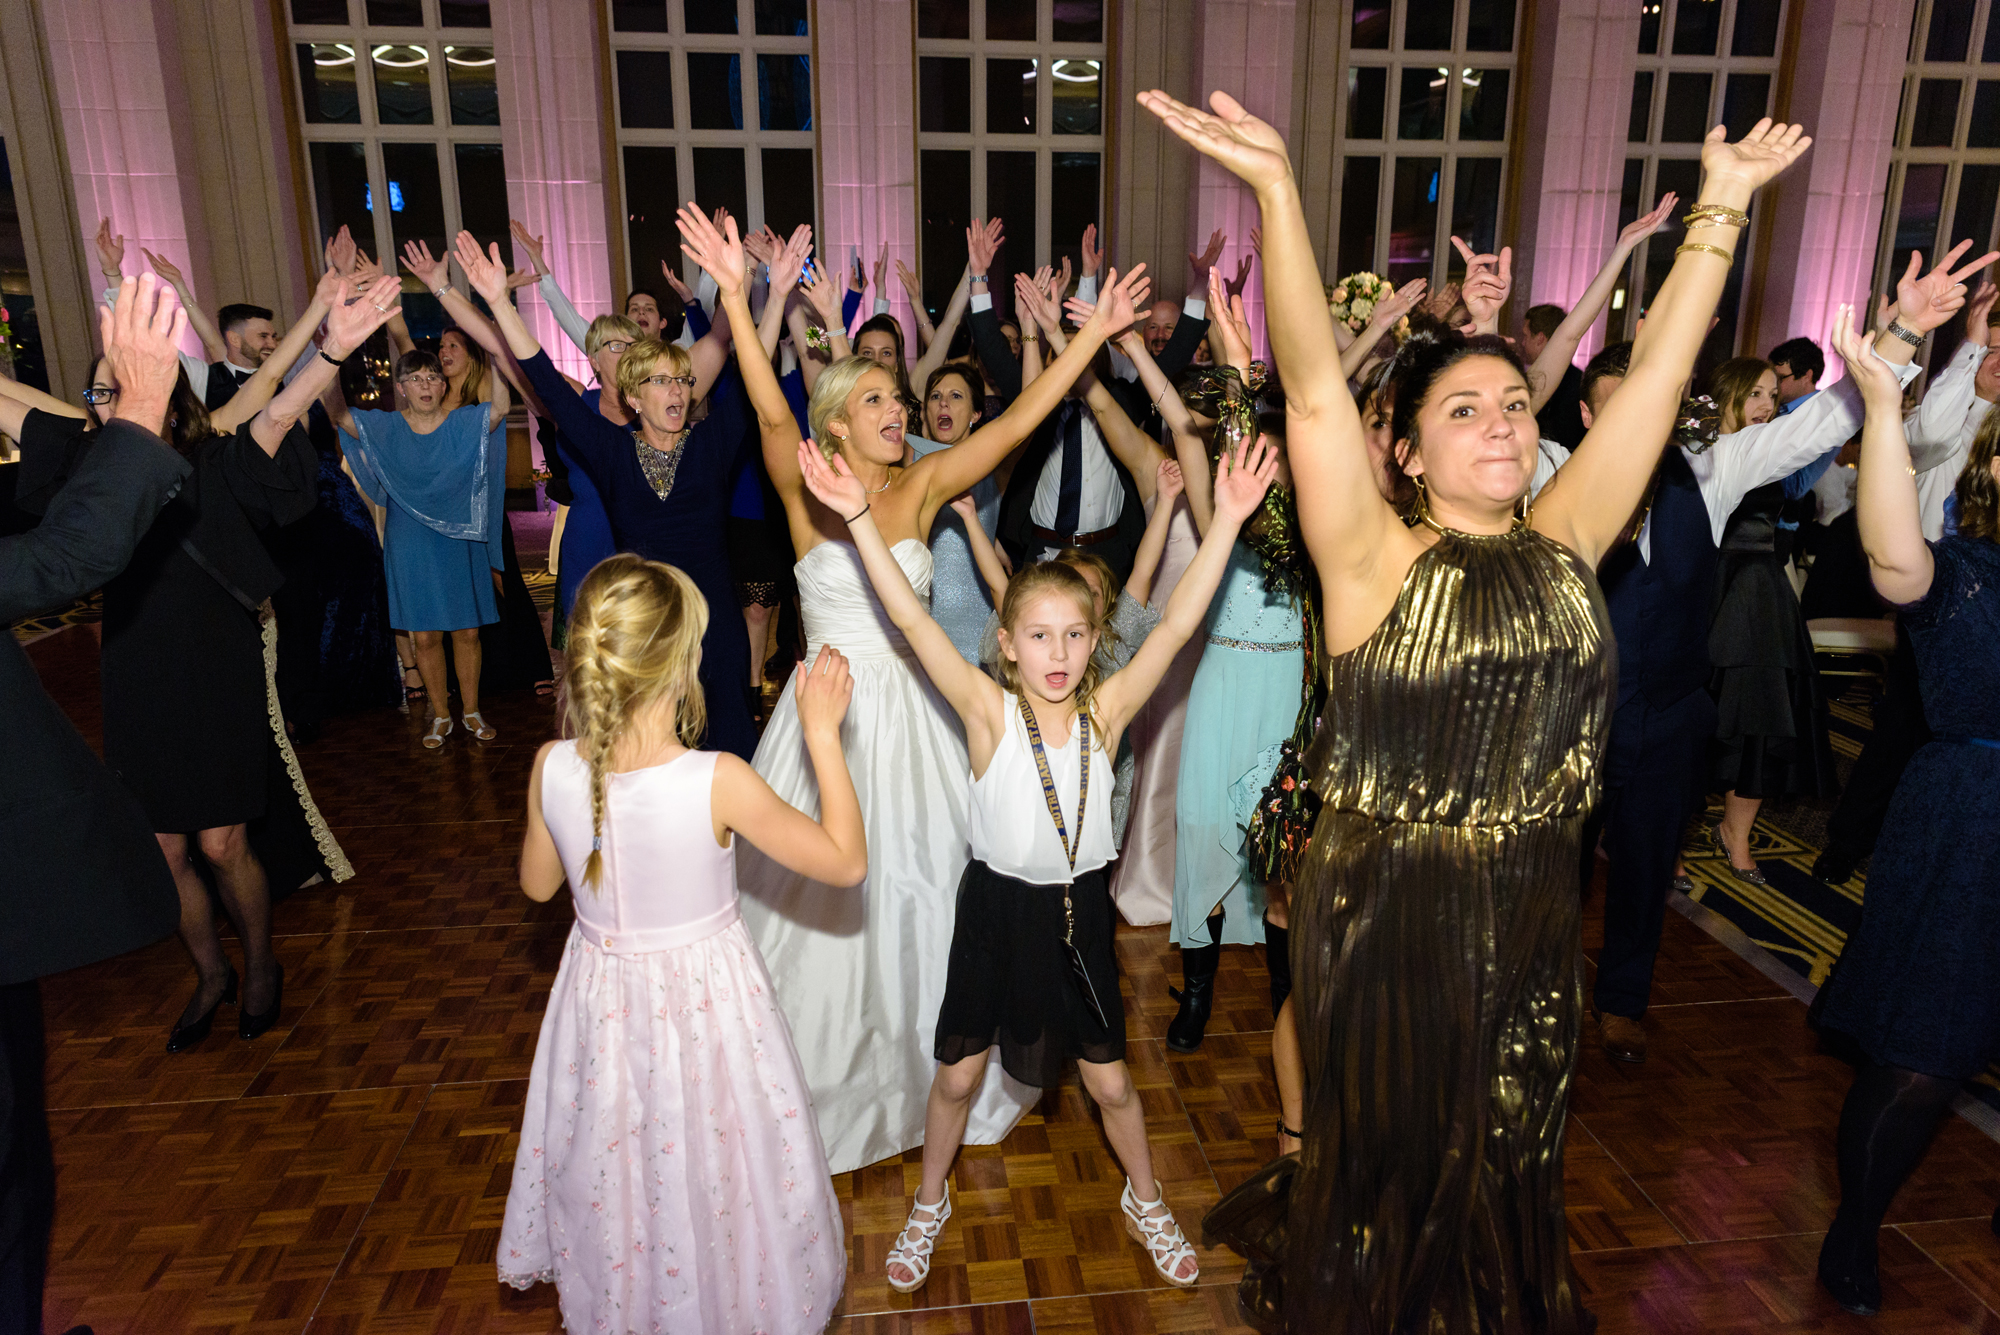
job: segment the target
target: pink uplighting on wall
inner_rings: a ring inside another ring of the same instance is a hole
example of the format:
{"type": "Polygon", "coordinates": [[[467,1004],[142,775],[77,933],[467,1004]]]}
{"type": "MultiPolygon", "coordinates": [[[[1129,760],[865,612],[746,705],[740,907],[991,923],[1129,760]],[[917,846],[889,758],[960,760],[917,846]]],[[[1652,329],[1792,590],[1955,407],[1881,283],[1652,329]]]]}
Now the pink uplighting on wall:
{"type": "Polygon", "coordinates": [[[815,240],[823,262],[844,272],[857,253],[871,273],[883,243],[888,245],[887,292],[871,293],[860,314],[865,319],[877,294],[888,298],[908,337],[914,329],[911,309],[894,272],[897,261],[918,269],[915,92],[908,75],[885,74],[888,69],[906,70],[913,45],[913,9],[907,0],[819,0],[814,17],[818,39],[814,73],[819,131],[822,233],[815,240]]]}
{"type": "MultiPolygon", "coordinates": [[[[198,298],[214,306],[215,295],[207,291],[207,255],[193,252],[173,128],[173,111],[165,85],[152,7],[143,0],[69,0],[43,8],[51,64],[82,229],[93,234],[99,218],[109,217],[113,232],[125,237],[124,273],[134,275],[149,271],[141,246],[184,266],[198,298]]],[[[189,332],[182,345],[190,354],[202,355],[201,341],[189,332]]]]}
{"type": "MultiPolygon", "coordinates": [[[[1227,89],[1252,113],[1289,137],[1296,13],[1294,0],[1210,0],[1198,7],[1195,39],[1197,95],[1205,99],[1207,89],[1227,89]]],[[[1227,242],[1217,267],[1224,279],[1233,279],[1243,256],[1252,254],[1251,229],[1261,218],[1254,194],[1226,169],[1206,158],[1200,158],[1189,233],[1190,248],[1200,253],[1217,227],[1226,232],[1227,242]]],[[[1182,294],[1206,298],[1206,292],[1193,290],[1194,276],[1184,256],[1161,255],[1154,283],[1155,294],[1172,299],[1182,294]]],[[[1249,281],[1242,294],[1257,356],[1268,356],[1261,268],[1253,263],[1249,281]]]]}
{"type": "MultiPolygon", "coordinates": [[[[604,172],[600,80],[594,27],[557,7],[528,0],[495,0],[491,7],[510,213],[545,242],[547,263],[575,307],[586,319],[623,309],[622,275],[611,274],[604,172]]],[[[585,384],[593,374],[584,355],[572,345],[533,286],[516,293],[524,319],[558,367],[585,384]]]]}

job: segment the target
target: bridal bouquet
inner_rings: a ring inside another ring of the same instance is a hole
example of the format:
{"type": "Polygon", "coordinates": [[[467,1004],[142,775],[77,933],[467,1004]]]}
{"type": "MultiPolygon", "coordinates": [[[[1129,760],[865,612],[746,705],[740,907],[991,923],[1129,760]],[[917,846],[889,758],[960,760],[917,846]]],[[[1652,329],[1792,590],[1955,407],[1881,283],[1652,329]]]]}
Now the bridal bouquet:
{"type": "Polygon", "coordinates": [[[1373,273],[1364,272],[1346,276],[1326,290],[1331,316],[1357,334],[1366,328],[1378,304],[1392,295],[1395,289],[1388,280],[1373,273]]]}

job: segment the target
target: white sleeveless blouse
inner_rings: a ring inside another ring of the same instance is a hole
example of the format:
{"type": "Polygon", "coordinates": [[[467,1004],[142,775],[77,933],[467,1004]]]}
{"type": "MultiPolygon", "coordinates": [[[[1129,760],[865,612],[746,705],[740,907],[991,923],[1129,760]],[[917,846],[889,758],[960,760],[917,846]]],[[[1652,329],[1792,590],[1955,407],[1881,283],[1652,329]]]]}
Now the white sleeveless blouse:
{"type": "MultiPolygon", "coordinates": [[[[1005,695],[1007,728],[985,773],[972,781],[968,834],[973,858],[985,862],[993,871],[1031,884],[1064,885],[1117,857],[1111,819],[1111,797],[1115,782],[1114,764],[1093,727],[1089,798],[1073,871],[1048,808],[1017,695],[1005,695]]],[[[1069,737],[1058,747],[1043,736],[1045,754],[1068,832],[1075,838],[1080,775],[1078,725],[1073,721],[1069,737]]]]}

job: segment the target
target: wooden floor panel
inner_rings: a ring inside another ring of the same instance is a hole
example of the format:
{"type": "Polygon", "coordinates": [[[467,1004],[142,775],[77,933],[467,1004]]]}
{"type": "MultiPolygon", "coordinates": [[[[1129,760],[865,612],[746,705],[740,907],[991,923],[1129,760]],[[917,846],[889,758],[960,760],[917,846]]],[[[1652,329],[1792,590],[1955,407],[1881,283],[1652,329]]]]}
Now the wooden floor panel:
{"type": "MultiPolygon", "coordinates": [[[[49,1328],[89,1321],[103,1335],[244,1332],[537,1335],[562,1329],[551,1286],[515,1293],[495,1280],[495,1255],[533,1047],[572,916],[567,897],[536,906],[514,884],[528,761],[553,724],[553,706],[524,693],[490,702],[502,738],[483,747],[459,732],[436,754],[420,748],[421,710],[336,720],[299,753],[309,783],[358,872],[353,881],[299,891],[273,913],[288,984],[281,1025],[252,1045],[235,1039],[232,1007],[200,1049],[169,1057],[164,1036],[193,983],[184,953],[171,941],[45,984],[60,1205],[49,1286],[49,1328]]],[[[1636,1068],[1611,1062],[1585,1038],[1567,1130],[1565,1175],[1571,1242],[1583,1295],[1608,1335],[1673,1331],[2000,1332],[2000,1246],[1987,1221],[2000,1195],[2000,1145],[1953,1118],[1896,1206],[1883,1241],[1886,1311],[1870,1322],[1843,1315],[1812,1281],[1816,1250],[1836,1197],[1831,1141],[1848,1069],[1819,1051],[1798,1002],[1684,918],[1669,913],[1650,1015],[1651,1060],[1636,1068]]],[[[953,1169],[955,1217],[942,1234],[930,1285],[915,1297],[889,1290],[883,1268],[921,1175],[919,1151],[835,1179],[851,1263],[833,1330],[843,1335],[996,1335],[1243,1331],[1232,1292],[1242,1263],[1229,1251],[1201,1251],[1202,1284],[1186,1292],[1164,1285],[1126,1234],[1117,1204],[1123,1178],[1074,1072],[998,1146],[965,1149],[953,1169]]],[[[1268,981],[1261,945],[1225,948],[1209,1039],[1191,1056],[1164,1047],[1181,961],[1163,926],[1118,933],[1130,1057],[1167,1199],[1193,1240],[1207,1207],[1275,1154],[1278,1105],[1270,1056],[1268,981]]],[[[85,633],[63,630],[29,652],[88,734],[96,728],[94,656],[85,633]]],[[[1594,897],[1584,915],[1586,975],[1602,937],[1594,897]]]]}

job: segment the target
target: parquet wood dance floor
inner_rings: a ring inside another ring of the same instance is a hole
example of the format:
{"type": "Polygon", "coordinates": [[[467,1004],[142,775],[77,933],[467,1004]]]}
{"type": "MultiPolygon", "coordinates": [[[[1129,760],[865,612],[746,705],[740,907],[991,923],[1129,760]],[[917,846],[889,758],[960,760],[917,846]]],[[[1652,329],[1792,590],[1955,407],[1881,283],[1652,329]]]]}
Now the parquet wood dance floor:
{"type": "MultiPolygon", "coordinates": [[[[389,712],[333,721],[300,755],[311,787],[359,873],[348,884],[303,890],[275,910],[287,988],[281,1024],[252,1045],[236,1039],[231,1011],[199,1050],[169,1057],[163,1040],[192,983],[175,941],[47,981],[50,1107],[60,1176],[47,1328],[90,1322],[101,1335],[189,1332],[541,1332],[561,1329],[550,1286],[519,1295],[496,1284],[494,1258],[530,1060],[570,917],[567,897],[534,906],[514,884],[527,765],[553,724],[549,703],[518,695],[488,704],[501,738],[482,747],[458,732],[440,753],[418,746],[419,719],[389,712]]],[[[1669,913],[1646,1065],[1618,1067],[1586,1045],[1571,1107],[1566,1179],[1576,1269],[1603,1332],[2000,1332],[2000,1247],[1987,1222],[2000,1193],[2000,1145],[1954,1117],[1896,1206],[1882,1244],[1886,1310],[1872,1322],[1843,1315],[1814,1285],[1813,1260],[1837,1195],[1831,1142],[1848,1071],[1817,1050],[1798,1001],[1684,918],[1669,913]]],[[[917,1153],[838,1180],[851,1259],[838,1333],[1236,1332],[1233,1255],[1204,1251],[1201,1287],[1181,1293],[1158,1282],[1119,1224],[1120,1173],[1074,1076],[998,1147],[965,1150],[955,1174],[956,1207],[927,1290],[911,1299],[889,1291],[882,1268],[919,1178],[917,1153]]],[[[1276,1151],[1266,978],[1259,949],[1226,950],[1210,1038],[1196,1056],[1169,1055],[1162,1041],[1179,966],[1160,927],[1120,931],[1131,1053],[1169,1202],[1193,1236],[1204,1209],[1276,1151]]],[[[95,645],[74,628],[32,646],[40,670],[89,736],[96,731],[95,645]]]]}

